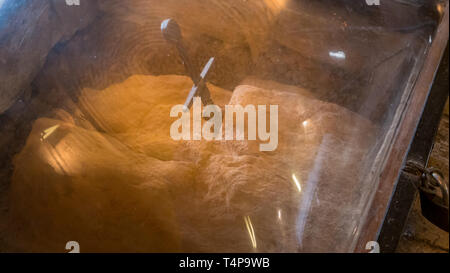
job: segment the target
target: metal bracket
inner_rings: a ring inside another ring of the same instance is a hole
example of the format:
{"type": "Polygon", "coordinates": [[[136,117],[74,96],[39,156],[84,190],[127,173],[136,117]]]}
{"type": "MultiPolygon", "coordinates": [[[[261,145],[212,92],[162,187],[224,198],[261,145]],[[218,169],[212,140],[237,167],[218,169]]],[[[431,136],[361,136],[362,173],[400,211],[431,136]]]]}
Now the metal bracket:
{"type": "Polygon", "coordinates": [[[416,185],[419,191],[422,214],[425,218],[435,225],[449,233],[449,193],[447,184],[445,183],[443,174],[439,170],[432,168],[427,168],[423,167],[419,164],[409,160],[405,168],[405,171],[420,176],[420,184],[416,185]]]}

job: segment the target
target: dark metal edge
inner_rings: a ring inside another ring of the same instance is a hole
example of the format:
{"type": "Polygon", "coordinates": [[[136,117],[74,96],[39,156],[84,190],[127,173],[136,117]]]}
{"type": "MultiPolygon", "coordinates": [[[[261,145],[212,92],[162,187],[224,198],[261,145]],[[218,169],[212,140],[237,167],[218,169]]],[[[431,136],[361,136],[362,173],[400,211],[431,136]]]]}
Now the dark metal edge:
{"type": "MultiPolygon", "coordinates": [[[[413,161],[423,166],[427,166],[430,154],[433,148],[435,139],[446,102],[449,95],[449,48],[447,42],[447,46],[428,98],[426,105],[405,162],[413,161]]],[[[414,202],[418,192],[415,186],[418,182],[418,177],[402,171],[394,193],[390,202],[388,211],[378,236],[378,241],[382,253],[390,253],[395,252],[414,202]]]]}

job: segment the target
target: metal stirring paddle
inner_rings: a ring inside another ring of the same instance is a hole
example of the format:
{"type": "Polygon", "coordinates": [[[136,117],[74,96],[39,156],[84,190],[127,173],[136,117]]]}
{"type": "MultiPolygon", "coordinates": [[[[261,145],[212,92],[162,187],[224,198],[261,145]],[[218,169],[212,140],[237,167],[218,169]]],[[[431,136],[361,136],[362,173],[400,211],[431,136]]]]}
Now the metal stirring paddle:
{"type": "Polygon", "coordinates": [[[195,63],[190,60],[188,53],[182,37],[181,30],[178,24],[175,20],[171,19],[167,19],[162,22],[161,27],[162,34],[166,41],[174,45],[177,49],[184,64],[186,70],[188,74],[191,78],[194,83],[194,85],[189,93],[189,94],[185,103],[185,109],[190,109],[192,105],[194,97],[200,96],[204,105],[209,105],[214,104],[211,98],[210,92],[206,85],[206,77],[213,64],[215,59],[211,57],[201,73],[195,63]]]}

